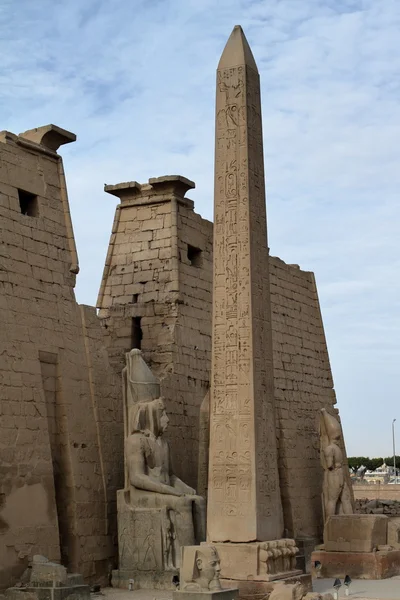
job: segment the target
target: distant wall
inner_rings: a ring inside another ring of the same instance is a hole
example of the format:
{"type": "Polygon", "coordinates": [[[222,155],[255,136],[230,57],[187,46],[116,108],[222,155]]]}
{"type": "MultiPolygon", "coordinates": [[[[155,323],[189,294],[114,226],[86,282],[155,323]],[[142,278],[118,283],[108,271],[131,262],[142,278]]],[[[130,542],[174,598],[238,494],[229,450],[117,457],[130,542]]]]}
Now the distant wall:
{"type": "Polygon", "coordinates": [[[395,500],[400,501],[400,484],[383,484],[375,483],[377,484],[363,485],[353,485],[354,496],[356,500],[368,498],[368,499],[372,500],[376,499],[381,500],[395,500]]]}

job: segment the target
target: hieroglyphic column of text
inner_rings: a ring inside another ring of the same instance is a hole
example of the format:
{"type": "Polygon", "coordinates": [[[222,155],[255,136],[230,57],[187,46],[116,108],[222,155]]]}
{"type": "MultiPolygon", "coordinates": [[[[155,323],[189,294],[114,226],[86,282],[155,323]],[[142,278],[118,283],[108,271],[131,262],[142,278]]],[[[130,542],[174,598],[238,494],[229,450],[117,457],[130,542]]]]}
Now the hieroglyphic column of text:
{"type": "Polygon", "coordinates": [[[208,536],[211,541],[249,541],[257,539],[274,539],[282,534],[282,514],[278,476],[273,391],[272,342],[269,299],[268,260],[259,81],[258,74],[248,46],[240,53],[234,45],[247,43],[240,28],[235,28],[222,57],[217,75],[214,254],[212,380],[211,386],[208,536]],[[244,63],[230,66],[226,52],[232,52],[235,60],[242,54],[244,63]],[[245,63],[249,52],[255,67],[245,63]]]}

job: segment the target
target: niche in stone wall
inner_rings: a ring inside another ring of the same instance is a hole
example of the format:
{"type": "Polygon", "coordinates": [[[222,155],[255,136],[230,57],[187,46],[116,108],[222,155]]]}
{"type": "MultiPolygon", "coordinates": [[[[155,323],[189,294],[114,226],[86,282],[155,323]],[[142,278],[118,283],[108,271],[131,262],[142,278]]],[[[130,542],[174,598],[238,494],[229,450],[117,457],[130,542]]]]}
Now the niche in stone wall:
{"type": "Polygon", "coordinates": [[[141,324],[141,317],[132,317],[131,334],[131,349],[141,349],[141,345],[143,334],[141,324]]]}
{"type": "Polygon", "coordinates": [[[187,257],[191,265],[197,267],[201,267],[202,265],[202,253],[201,249],[195,247],[188,244],[187,247],[187,257]]]}
{"type": "Polygon", "coordinates": [[[19,189],[18,190],[19,201],[21,213],[28,216],[35,217],[39,216],[39,209],[38,200],[37,196],[29,192],[19,189]]]}

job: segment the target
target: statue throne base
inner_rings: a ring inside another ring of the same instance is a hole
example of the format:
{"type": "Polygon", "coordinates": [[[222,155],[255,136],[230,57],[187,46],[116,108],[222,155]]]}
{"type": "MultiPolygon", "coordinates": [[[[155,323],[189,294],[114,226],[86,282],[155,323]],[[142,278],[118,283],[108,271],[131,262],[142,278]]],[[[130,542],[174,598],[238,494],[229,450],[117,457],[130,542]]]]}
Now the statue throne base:
{"type": "Polygon", "coordinates": [[[118,526],[119,569],[112,571],[112,587],[127,589],[158,589],[173,590],[177,588],[173,582],[174,578],[179,575],[180,557],[180,546],[193,544],[193,535],[191,527],[174,530],[174,512],[164,507],[150,508],[132,507],[129,502],[129,491],[120,489],[117,493],[118,526]]]}

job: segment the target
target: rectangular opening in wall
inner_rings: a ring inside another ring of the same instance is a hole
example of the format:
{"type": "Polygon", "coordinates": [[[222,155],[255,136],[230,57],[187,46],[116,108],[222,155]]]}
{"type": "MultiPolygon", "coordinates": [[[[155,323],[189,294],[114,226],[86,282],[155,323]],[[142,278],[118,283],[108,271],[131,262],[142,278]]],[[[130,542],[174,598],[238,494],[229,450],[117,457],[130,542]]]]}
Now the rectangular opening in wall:
{"type": "Polygon", "coordinates": [[[201,249],[195,247],[188,244],[187,247],[187,257],[190,262],[192,266],[199,267],[203,266],[202,265],[202,253],[201,249]]]}
{"type": "Polygon", "coordinates": [[[21,213],[28,216],[35,217],[39,216],[39,209],[38,200],[37,196],[29,192],[22,190],[18,189],[19,202],[20,206],[21,213]]]}
{"type": "Polygon", "coordinates": [[[133,294],[132,299],[132,303],[137,303],[138,301],[139,294],[133,294]]]}
{"type": "Polygon", "coordinates": [[[141,325],[141,317],[133,317],[132,320],[132,325],[131,344],[131,348],[134,349],[134,348],[141,349],[141,343],[143,336],[141,325]]]}

